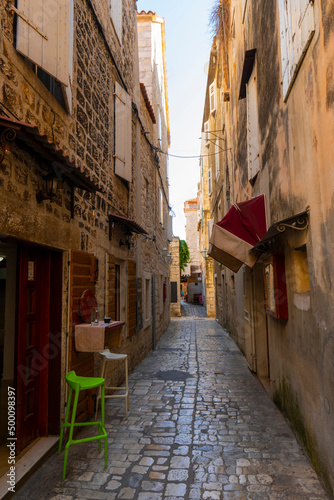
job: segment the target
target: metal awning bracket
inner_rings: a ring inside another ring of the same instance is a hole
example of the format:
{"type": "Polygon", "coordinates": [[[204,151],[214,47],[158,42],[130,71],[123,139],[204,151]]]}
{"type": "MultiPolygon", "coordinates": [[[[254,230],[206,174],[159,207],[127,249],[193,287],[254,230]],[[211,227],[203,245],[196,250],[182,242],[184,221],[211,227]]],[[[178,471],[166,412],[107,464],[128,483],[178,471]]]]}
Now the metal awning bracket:
{"type": "Polygon", "coordinates": [[[307,228],[309,224],[308,223],[308,219],[307,215],[300,217],[291,224],[283,223],[284,222],[280,223],[276,226],[277,231],[282,232],[284,232],[286,228],[290,228],[296,230],[303,230],[307,228]]]}
{"type": "Polygon", "coordinates": [[[46,34],[44,33],[35,25],[20,11],[14,6],[9,6],[6,10],[12,14],[15,13],[25,22],[41,36],[46,40],[48,40],[48,38],[46,34]]]}

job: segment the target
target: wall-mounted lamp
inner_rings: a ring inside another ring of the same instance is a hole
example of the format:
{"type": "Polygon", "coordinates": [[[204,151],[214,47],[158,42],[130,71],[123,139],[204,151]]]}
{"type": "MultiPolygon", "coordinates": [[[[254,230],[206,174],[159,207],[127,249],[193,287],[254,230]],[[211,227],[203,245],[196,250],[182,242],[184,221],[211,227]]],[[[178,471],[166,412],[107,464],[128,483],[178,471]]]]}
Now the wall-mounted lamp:
{"type": "Polygon", "coordinates": [[[45,200],[50,200],[51,203],[56,195],[58,190],[58,186],[59,182],[57,176],[55,176],[53,172],[51,172],[46,176],[44,178],[44,191],[40,190],[36,195],[37,202],[40,203],[44,201],[45,200]]]}
{"type": "Polygon", "coordinates": [[[202,257],[205,259],[209,258],[208,257],[208,251],[209,250],[205,249],[201,251],[202,257]]]}
{"type": "Polygon", "coordinates": [[[0,165],[1,164],[7,154],[10,154],[11,150],[11,146],[10,142],[14,141],[16,137],[16,133],[13,129],[7,128],[2,132],[0,140],[1,140],[0,165]]]}
{"type": "Polygon", "coordinates": [[[163,257],[167,256],[167,248],[163,248],[161,252],[162,254],[162,256],[165,256],[163,257]]]}
{"type": "Polygon", "coordinates": [[[166,258],[167,258],[167,261],[170,265],[173,261],[173,259],[171,254],[168,254],[166,258]]]}

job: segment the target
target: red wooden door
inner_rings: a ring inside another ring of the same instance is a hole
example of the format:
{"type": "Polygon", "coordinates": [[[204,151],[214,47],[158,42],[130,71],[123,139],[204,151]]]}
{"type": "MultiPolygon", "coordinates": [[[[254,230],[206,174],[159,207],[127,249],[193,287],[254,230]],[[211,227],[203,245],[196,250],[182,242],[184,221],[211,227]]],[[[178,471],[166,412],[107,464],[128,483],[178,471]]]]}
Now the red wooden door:
{"type": "Polygon", "coordinates": [[[50,253],[41,249],[22,247],[20,255],[20,268],[18,298],[18,324],[17,347],[17,449],[18,453],[37,437],[47,434],[48,402],[48,382],[49,362],[47,353],[49,345],[50,290],[50,253]]]}

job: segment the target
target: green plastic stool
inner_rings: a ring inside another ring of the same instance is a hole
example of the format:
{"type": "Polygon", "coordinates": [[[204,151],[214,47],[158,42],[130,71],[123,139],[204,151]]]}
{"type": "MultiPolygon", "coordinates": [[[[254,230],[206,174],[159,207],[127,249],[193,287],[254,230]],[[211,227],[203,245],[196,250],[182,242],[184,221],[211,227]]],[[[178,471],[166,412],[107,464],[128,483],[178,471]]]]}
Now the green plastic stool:
{"type": "Polygon", "coordinates": [[[65,417],[65,422],[61,425],[59,448],[59,453],[61,452],[64,429],[66,427],[70,428],[68,441],[65,447],[64,455],[63,480],[66,478],[66,472],[69,447],[74,444],[88,442],[95,440],[99,440],[99,451],[101,451],[101,440],[104,439],[104,446],[105,468],[107,467],[107,443],[108,437],[104,426],[105,424],[105,382],[104,378],[92,377],[87,377],[77,376],[73,370],[66,375],[66,381],[70,388],[68,398],[65,417]],[[77,405],[80,391],[85,390],[93,389],[101,386],[101,421],[75,423],[77,405]],[[98,425],[98,430],[99,434],[96,436],[73,440],[74,427],[92,426],[93,425],[98,425]],[[71,422],[68,421],[73,390],[75,394],[71,418],[71,422]]]}

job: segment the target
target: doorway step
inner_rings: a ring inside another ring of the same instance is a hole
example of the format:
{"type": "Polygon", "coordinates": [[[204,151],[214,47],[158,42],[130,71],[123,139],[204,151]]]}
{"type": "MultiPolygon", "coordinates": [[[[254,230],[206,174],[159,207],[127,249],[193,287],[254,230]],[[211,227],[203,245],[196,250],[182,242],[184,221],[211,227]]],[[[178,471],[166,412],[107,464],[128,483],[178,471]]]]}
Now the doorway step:
{"type": "MultiPolygon", "coordinates": [[[[55,450],[57,448],[59,441],[59,436],[53,436],[51,437],[43,437],[37,439],[16,457],[15,470],[15,491],[17,492],[24,483],[41,465],[55,450]]],[[[0,500],[6,500],[13,497],[13,494],[8,489],[9,485],[7,482],[9,478],[7,477],[8,469],[5,470],[7,471],[1,470],[2,475],[0,478],[0,500]]],[[[4,451],[8,454],[8,448],[4,451]]]]}

